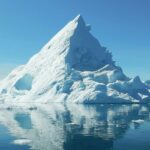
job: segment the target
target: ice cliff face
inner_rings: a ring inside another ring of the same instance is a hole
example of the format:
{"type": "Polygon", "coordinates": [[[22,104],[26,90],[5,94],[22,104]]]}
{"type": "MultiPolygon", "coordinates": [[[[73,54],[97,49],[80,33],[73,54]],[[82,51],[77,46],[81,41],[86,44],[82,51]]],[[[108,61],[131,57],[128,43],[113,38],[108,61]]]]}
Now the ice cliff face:
{"type": "Polygon", "coordinates": [[[128,102],[126,103],[135,102],[148,102],[150,95],[149,90],[149,86],[141,82],[140,78],[138,77],[131,79],[125,76],[121,68],[115,65],[110,52],[106,48],[101,46],[97,40],[91,35],[90,30],[90,26],[86,25],[82,17],[79,14],[74,20],[70,22],[60,31],[43,47],[41,51],[32,57],[26,65],[19,67],[12,72],[7,78],[2,81],[0,89],[0,97],[1,101],[5,101],[9,102],[13,101],[18,102],[62,102],[85,103],[117,103],[128,102]]]}

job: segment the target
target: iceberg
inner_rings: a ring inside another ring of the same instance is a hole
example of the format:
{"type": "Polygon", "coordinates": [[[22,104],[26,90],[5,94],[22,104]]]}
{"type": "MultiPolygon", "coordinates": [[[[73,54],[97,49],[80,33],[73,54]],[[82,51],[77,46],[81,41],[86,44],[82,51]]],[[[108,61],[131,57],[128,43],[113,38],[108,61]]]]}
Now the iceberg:
{"type": "Polygon", "coordinates": [[[115,62],[112,58],[112,54],[108,51],[106,47],[101,46],[98,40],[90,33],[91,27],[86,24],[82,16],[80,14],[71,21],[61,30],[41,49],[39,53],[35,54],[26,64],[18,67],[14,70],[1,82],[0,91],[0,102],[14,102],[18,103],[31,102],[49,103],[49,102],[72,103],[145,103],[149,102],[150,98],[150,94],[149,90],[150,86],[141,81],[138,76],[132,79],[126,76],[121,68],[115,64],[115,62]]]}

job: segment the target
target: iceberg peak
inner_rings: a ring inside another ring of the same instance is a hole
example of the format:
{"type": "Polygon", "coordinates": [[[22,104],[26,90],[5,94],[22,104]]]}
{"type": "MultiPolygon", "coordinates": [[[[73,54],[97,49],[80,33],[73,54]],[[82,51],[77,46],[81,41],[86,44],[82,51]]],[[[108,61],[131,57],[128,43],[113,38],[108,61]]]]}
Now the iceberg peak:
{"type": "Polygon", "coordinates": [[[85,22],[83,17],[79,14],[79,15],[76,16],[71,22],[72,24],[76,24],[75,28],[74,29],[74,30],[78,30],[82,31],[83,30],[90,31],[91,28],[89,24],[88,26],[85,22]]]}
{"type": "Polygon", "coordinates": [[[80,22],[85,23],[85,22],[82,16],[81,15],[81,14],[77,15],[73,20],[73,21],[78,22],[80,22]]]}

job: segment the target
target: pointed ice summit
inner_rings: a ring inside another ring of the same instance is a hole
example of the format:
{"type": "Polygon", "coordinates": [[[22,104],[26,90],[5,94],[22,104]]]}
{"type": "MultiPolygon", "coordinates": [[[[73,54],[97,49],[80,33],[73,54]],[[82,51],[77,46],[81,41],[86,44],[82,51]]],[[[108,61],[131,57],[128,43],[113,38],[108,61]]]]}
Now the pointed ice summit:
{"type": "Polygon", "coordinates": [[[121,68],[115,65],[110,52],[106,48],[101,46],[97,39],[94,38],[90,32],[90,26],[85,24],[84,20],[80,14],[75,19],[71,21],[60,31],[42,48],[40,52],[33,56],[26,65],[19,67],[10,73],[2,82],[0,88],[0,100],[6,102],[60,102],[83,103],[131,103],[135,102],[137,103],[148,102],[150,98],[149,86],[145,84],[141,81],[139,77],[135,77],[133,80],[125,76],[121,68]]]}

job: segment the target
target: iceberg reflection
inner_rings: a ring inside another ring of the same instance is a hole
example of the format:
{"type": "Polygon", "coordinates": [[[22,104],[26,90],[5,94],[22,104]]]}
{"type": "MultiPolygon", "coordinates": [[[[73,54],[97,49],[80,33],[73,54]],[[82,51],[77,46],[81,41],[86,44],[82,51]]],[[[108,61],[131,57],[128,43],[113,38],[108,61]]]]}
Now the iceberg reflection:
{"type": "Polygon", "coordinates": [[[10,134],[16,137],[20,143],[21,139],[26,142],[31,149],[42,150],[80,150],[89,149],[96,150],[100,148],[104,150],[109,150],[113,149],[114,141],[124,136],[124,135],[129,128],[137,128],[145,121],[150,121],[149,115],[150,111],[150,107],[147,105],[140,105],[136,104],[132,105],[85,105],[70,104],[68,105],[54,104],[46,104],[34,106],[35,110],[33,107],[20,107],[8,109],[2,108],[0,110],[0,123],[9,129],[10,134]]]}

